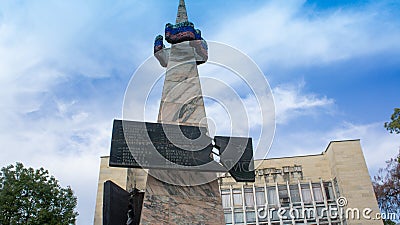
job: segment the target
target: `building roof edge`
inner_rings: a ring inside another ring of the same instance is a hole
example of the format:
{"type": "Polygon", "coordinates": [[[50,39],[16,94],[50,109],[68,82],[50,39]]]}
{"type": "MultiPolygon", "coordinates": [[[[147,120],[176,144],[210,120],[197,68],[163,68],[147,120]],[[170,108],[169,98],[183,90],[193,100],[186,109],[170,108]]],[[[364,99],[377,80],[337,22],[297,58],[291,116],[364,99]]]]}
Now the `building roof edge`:
{"type": "Polygon", "coordinates": [[[322,152],[318,154],[312,154],[302,155],[292,156],[278,157],[262,159],[257,159],[254,161],[267,160],[283,159],[290,158],[306,157],[319,156],[324,155],[328,150],[331,144],[341,142],[345,142],[360,141],[360,139],[349,139],[347,140],[340,140],[330,141],[325,150],[322,152]]]}

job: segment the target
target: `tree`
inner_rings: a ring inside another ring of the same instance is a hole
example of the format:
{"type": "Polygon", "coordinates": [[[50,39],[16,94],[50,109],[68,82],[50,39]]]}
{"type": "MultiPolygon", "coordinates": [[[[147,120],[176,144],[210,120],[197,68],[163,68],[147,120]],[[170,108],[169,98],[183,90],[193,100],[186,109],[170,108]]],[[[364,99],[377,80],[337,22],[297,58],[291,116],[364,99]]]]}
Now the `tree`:
{"type": "Polygon", "coordinates": [[[395,107],[394,112],[391,116],[391,122],[385,122],[384,126],[390,133],[394,133],[399,134],[400,132],[400,108],[396,108],[395,107]]]}
{"type": "Polygon", "coordinates": [[[48,171],[42,168],[35,170],[32,168],[25,168],[22,163],[16,163],[16,165],[10,165],[1,169],[0,176],[0,225],[28,224],[31,225],[58,225],[75,224],[78,213],[74,210],[77,204],[77,199],[70,187],[62,188],[54,177],[49,175],[48,171]]]}
{"type": "MultiPolygon", "coordinates": [[[[383,168],[379,169],[378,174],[374,178],[373,185],[375,193],[378,203],[380,210],[388,215],[390,213],[394,213],[399,216],[400,210],[400,153],[400,149],[397,157],[389,159],[386,163],[386,168],[382,169],[383,168]]],[[[390,224],[391,221],[385,221],[385,224],[390,224]]]]}
{"type": "Polygon", "coordinates": [[[393,221],[389,220],[384,220],[384,224],[387,225],[395,225],[397,224],[393,221]]]}
{"type": "MultiPolygon", "coordinates": [[[[378,174],[374,176],[373,185],[376,197],[381,211],[387,214],[390,213],[394,213],[398,215],[400,211],[400,148],[397,157],[389,159],[386,163],[386,168],[382,169],[383,168],[379,169],[378,174]]],[[[393,113],[391,117],[391,122],[384,122],[384,127],[391,133],[400,134],[400,108],[395,108],[393,113]]],[[[383,222],[388,225],[395,224],[393,221],[387,220],[383,222]]]]}

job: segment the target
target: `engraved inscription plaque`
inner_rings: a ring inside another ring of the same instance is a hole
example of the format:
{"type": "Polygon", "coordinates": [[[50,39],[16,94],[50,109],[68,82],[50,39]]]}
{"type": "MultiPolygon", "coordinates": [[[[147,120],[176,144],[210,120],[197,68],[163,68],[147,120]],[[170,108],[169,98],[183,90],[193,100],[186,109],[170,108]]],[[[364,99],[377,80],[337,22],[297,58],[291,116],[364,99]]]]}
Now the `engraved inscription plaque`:
{"type": "Polygon", "coordinates": [[[193,170],[200,169],[199,166],[208,165],[200,168],[205,171],[227,171],[223,167],[212,159],[211,154],[213,147],[211,138],[207,136],[205,127],[199,127],[178,125],[119,120],[114,120],[112,136],[110,159],[109,166],[120,167],[140,168],[177,169],[182,169],[193,170]]]}

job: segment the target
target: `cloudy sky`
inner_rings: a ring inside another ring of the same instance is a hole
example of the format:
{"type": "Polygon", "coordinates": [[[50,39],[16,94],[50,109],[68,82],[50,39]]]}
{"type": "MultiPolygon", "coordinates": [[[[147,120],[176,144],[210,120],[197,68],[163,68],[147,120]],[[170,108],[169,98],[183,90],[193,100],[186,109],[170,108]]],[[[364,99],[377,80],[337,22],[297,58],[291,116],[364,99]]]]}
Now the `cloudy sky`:
{"type": "MultiPolygon", "coordinates": [[[[46,168],[61,181],[62,186],[70,185],[78,197],[79,224],[91,224],[93,220],[100,157],[109,153],[112,119],[122,117],[122,108],[125,91],[133,73],[152,53],[154,36],[163,33],[165,23],[175,21],[178,0],[84,1],[6,1],[0,0],[0,141],[2,148],[0,155],[0,167],[22,161],[27,166],[46,168]]],[[[276,157],[322,153],[331,140],[360,139],[371,175],[384,165],[385,160],[395,155],[400,145],[400,137],[388,134],[382,124],[389,119],[394,107],[399,107],[400,63],[400,4],[397,0],[357,1],[338,0],[334,1],[298,0],[273,1],[251,0],[244,1],[204,0],[200,1],[186,0],[190,20],[201,30],[205,39],[224,43],[239,49],[250,57],[261,69],[269,83],[274,95],[276,110],[276,131],[274,141],[267,157],[276,157]]],[[[218,108],[210,102],[206,113],[218,117],[218,108]]],[[[157,107],[150,107],[149,115],[157,115],[157,107]]],[[[224,126],[224,120],[217,120],[215,127],[224,126]]],[[[200,72],[208,70],[206,64],[200,72]]],[[[149,116],[148,120],[157,120],[149,116]]]]}

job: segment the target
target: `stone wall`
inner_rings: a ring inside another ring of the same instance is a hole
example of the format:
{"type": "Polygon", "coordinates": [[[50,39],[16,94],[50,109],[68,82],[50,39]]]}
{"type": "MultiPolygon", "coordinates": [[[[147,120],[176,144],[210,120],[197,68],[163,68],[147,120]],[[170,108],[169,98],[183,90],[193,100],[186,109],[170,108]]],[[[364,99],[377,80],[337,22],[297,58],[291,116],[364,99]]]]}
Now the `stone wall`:
{"type": "Polygon", "coordinates": [[[102,211],[103,205],[103,194],[104,182],[108,180],[112,181],[116,184],[125,189],[127,185],[127,169],[123,168],[109,167],[109,157],[107,156],[105,157],[101,157],[100,166],[98,185],[98,188],[96,200],[96,204],[94,220],[94,225],[102,225],[103,223],[102,211]]]}
{"type": "MultiPolygon", "coordinates": [[[[372,210],[370,216],[375,218],[375,214],[379,212],[377,203],[373,189],[371,180],[359,140],[355,140],[351,141],[339,141],[330,143],[324,155],[328,159],[331,170],[331,176],[337,179],[340,195],[346,198],[348,203],[344,210],[348,210],[357,208],[361,213],[364,209],[368,208],[372,210]]],[[[378,224],[383,224],[381,220],[367,220],[361,216],[359,221],[358,219],[353,220],[351,219],[347,220],[349,225],[378,224]]]]}

